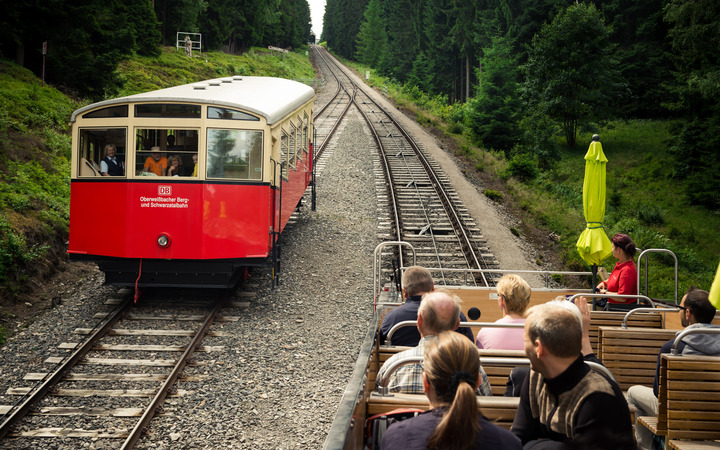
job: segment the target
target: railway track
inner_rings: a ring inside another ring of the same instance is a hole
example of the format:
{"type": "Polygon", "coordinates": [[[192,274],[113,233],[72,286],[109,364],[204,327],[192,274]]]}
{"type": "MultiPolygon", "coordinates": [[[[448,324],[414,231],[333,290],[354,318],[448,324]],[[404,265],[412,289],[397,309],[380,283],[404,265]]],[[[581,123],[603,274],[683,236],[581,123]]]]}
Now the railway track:
{"type": "MultiPolygon", "coordinates": [[[[346,92],[370,129],[378,150],[376,158],[379,202],[386,206],[387,213],[381,219],[380,237],[384,240],[410,242],[415,249],[416,263],[429,268],[466,270],[471,269],[495,269],[497,265],[484,240],[480,229],[469,214],[440,168],[393,116],[380,105],[366,91],[366,87],[357,85],[334,59],[323,50],[315,48],[316,61],[328,70],[338,85],[337,92],[346,92]]],[[[489,286],[494,284],[494,278],[479,272],[470,281],[463,275],[454,276],[452,272],[434,271],[439,284],[470,284],[489,286]]],[[[394,260],[399,268],[413,263],[406,247],[388,247],[382,260],[394,260]]],[[[337,121],[342,119],[349,109],[349,104],[344,113],[337,121]]],[[[393,268],[383,268],[387,272],[393,268]]]]}
{"type": "Polygon", "coordinates": [[[35,385],[11,388],[6,392],[19,398],[15,405],[1,406],[3,414],[0,427],[0,448],[35,448],[34,440],[57,438],[67,445],[67,438],[112,440],[112,448],[133,448],[155,416],[162,413],[162,405],[167,396],[181,396],[185,393],[174,388],[185,367],[199,364],[191,360],[194,352],[209,352],[221,350],[218,346],[200,346],[205,335],[218,336],[223,334],[210,330],[214,322],[237,320],[233,317],[222,317],[219,312],[226,300],[225,295],[208,301],[198,300],[173,304],[170,315],[163,301],[132,306],[130,290],[121,290],[121,295],[106,302],[112,309],[108,314],[98,313],[99,324],[93,329],[75,329],[79,342],[62,342],[57,349],[66,355],[49,357],[44,363],[54,367],[46,373],[27,373],[24,380],[35,385]]]}

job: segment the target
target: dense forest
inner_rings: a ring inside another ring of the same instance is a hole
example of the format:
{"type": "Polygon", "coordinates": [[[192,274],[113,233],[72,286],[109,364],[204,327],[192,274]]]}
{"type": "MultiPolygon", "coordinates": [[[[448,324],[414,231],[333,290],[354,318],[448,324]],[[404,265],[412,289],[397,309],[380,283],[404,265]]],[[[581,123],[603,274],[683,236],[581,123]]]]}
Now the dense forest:
{"type": "Polygon", "coordinates": [[[45,79],[50,83],[96,99],[113,95],[123,83],[116,71],[119,62],[130,55],[158,56],[160,52],[160,45],[176,46],[176,32],[202,33],[202,51],[221,50],[232,53],[240,53],[253,46],[299,47],[306,44],[311,29],[310,8],[305,0],[44,0],[4,1],[0,3],[0,28],[6,31],[0,37],[0,56],[8,58],[40,75],[42,70],[42,44],[47,41],[45,79]]]}
{"type": "Polygon", "coordinates": [[[716,158],[720,135],[720,2],[709,0],[602,0],[580,2],[565,0],[328,0],[324,20],[323,39],[334,52],[377,69],[383,75],[441,98],[448,104],[463,103],[461,121],[479,146],[502,151],[516,162],[520,176],[552,165],[559,155],[548,142],[558,135],[572,148],[579,131],[591,129],[611,119],[673,119],[675,124],[669,144],[676,158],[672,176],[682,181],[688,202],[715,210],[720,209],[720,159],[716,158]]]}

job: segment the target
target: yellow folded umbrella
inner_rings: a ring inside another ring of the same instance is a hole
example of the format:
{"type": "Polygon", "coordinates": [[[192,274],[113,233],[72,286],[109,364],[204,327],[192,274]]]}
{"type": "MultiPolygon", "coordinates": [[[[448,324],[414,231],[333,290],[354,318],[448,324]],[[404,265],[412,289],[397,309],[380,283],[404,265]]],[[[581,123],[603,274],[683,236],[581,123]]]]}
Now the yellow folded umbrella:
{"type": "Polygon", "coordinates": [[[595,135],[584,158],[586,162],[583,189],[583,201],[584,213],[587,225],[577,241],[576,247],[581,257],[590,265],[596,265],[600,263],[612,254],[612,245],[603,228],[603,223],[605,212],[606,182],[606,169],[607,159],[604,154],[598,135],[595,135]]]}

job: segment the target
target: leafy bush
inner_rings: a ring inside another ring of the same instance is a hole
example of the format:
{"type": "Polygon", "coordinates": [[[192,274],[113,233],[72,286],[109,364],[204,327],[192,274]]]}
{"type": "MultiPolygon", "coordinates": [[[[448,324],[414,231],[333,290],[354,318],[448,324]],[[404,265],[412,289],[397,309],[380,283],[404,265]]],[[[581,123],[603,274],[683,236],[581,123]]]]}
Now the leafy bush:
{"type": "Polygon", "coordinates": [[[495,190],[487,189],[485,190],[484,191],[484,195],[488,198],[496,202],[500,202],[503,200],[504,194],[501,192],[495,190]]]}
{"type": "Polygon", "coordinates": [[[637,210],[638,218],[642,221],[649,225],[663,225],[665,222],[663,209],[655,205],[639,204],[637,210]]]}
{"type": "Polygon", "coordinates": [[[537,162],[531,155],[524,153],[518,153],[511,158],[506,169],[506,174],[524,181],[535,179],[540,173],[537,162]]]}

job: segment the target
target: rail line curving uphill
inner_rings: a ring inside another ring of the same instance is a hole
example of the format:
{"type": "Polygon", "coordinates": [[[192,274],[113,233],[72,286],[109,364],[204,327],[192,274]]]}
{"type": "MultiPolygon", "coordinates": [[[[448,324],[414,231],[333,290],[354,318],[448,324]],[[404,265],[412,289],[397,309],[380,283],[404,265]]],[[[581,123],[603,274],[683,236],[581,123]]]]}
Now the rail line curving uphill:
{"type": "MultiPolygon", "coordinates": [[[[378,162],[382,170],[385,187],[384,202],[387,206],[387,240],[412,242],[418,249],[415,263],[431,268],[446,269],[482,269],[495,268],[497,264],[489,252],[478,227],[464,208],[449,182],[437,164],[430,159],[407,131],[365,91],[366,87],[356,85],[336,61],[327,52],[316,46],[313,50],[317,61],[322,62],[338,83],[348,94],[370,130],[378,149],[378,162]]],[[[400,246],[389,246],[385,251],[392,252],[395,267],[405,266],[408,259],[407,251],[400,246]]],[[[493,284],[492,277],[479,272],[472,279],[475,284],[489,286],[493,284]]],[[[443,270],[434,272],[441,284],[450,284],[454,282],[452,273],[443,270]]]]}

